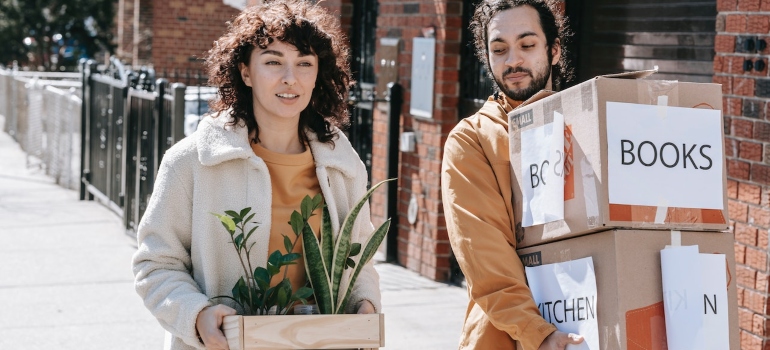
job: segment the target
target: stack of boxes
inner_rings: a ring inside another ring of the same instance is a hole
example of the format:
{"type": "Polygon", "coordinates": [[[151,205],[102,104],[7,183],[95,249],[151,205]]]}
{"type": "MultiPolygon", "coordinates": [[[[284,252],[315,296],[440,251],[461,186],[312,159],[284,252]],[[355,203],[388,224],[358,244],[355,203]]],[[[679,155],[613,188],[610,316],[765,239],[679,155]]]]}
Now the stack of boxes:
{"type": "Polygon", "coordinates": [[[509,114],[510,154],[516,228],[517,251],[525,266],[548,264],[592,257],[597,283],[597,317],[601,349],[666,349],[660,250],[669,245],[698,245],[700,252],[724,254],[728,263],[726,281],[731,349],[739,348],[733,235],[728,232],[726,181],[723,142],[721,86],[717,85],[653,80],[646,78],[652,71],[598,77],[558,93],[540,93],[509,114]],[[564,120],[564,150],[553,161],[534,162],[526,133],[560,119],[564,120]],[[562,184],[552,180],[561,176],[564,184],[563,219],[542,223],[537,214],[546,204],[532,192],[547,184],[562,184]],[[650,125],[669,125],[665,131],[634,123],[634,117],[648,115],[650,125]],[[702,122],[696,116],[706,114],[710,117],[702,122]]]}

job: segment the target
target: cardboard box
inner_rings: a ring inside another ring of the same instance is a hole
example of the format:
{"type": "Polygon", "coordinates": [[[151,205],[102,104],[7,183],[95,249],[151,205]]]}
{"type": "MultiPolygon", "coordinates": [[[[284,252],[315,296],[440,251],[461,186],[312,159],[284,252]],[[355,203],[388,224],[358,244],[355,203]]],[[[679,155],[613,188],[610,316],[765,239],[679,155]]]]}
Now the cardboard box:
{"type": "Polygon", "coordinates": [[[340,314],[338,315],[289,315],[247,316],[226,316],[222,325],[230,350],[294,349],[373,349],[384,347],[384,314],[340,314]]]}
{"type": "MultiPolygon", "coordinates": [[[[600,349],[605,350],[662,350],[667,349],[662,285],[660,251],[672,243],[672,232],[656,230],[611,230],[516,250],[526,267],[568,261],[592,256],[596,276],[597,294],[594,306],[599,327],[600,349]]],[[[727,280],[728,313],[730,333],[730,349],[739,349],[737,290],[733,237],[731,233],[721,232],[694,232],[680,231],[681,246],[698,245],[700,253],[712,253],[725,254],[727,265],[727,280]]]]}
{"type": "Polygon", "coordinates": [[[598,77],[557,93],[542,91],[509,114],[510,157],[517,243],[520,248],[614,228],[670,229],[695,231],[726,230],[728,226],[726,189],[726,169],[723,149],[722,98],[721,85],[640,79],[653,72],[646,71],[598,77]],[[535,205],[532,192],[545,188],[559,171],[564,175],[563,219],[527,227],[522,222],[535,205]],[[552,162],[533,161],[533,148],[543,149],[533,143],[537,138],[530,134],[555,121],[556,112],[564,116],[564,152],[552,153],[552,162]],[[632,124],[626,109],[639,112],[642,117],[640,126],[632,124]],[[646,202],[623,198],[631,195],[646,196],[646,202]],[[614,140],[622,133],[634,132],[628,139],[614,140]],[[620,176],[622,170],[641,178],[637,181],[626,175],[620,176]],[[708,200],[696,199],[701,195],[708,196],[708,200]],[[698,120],[709,121],[708,126],[701,124],[698,120]],[[662,135],[663,130],[670,134],[669,139],[662,135]],[[667,125],[659,130],[653,125],[667,125]],[[655,176],[643,175],[650,170],[655,176]],[[708,118],[698,119],[704,112],[708,118]]]}

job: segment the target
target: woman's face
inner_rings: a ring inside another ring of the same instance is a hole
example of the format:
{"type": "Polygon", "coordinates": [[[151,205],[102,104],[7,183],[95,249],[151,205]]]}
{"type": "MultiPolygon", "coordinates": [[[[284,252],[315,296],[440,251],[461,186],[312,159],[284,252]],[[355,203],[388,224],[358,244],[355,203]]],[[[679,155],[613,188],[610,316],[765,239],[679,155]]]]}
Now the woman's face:
{"type": "Polygon", "coordinates": [[[300,112],[306,108],[310,101],[318,73],[318,60],[316,54],[302,55],[293,45],[279,41],[275,41],[263,49],[257,47],[252,51],[248,66],[241,63],[240,68],[242,78],[246,85],[252,88],[254,112],[258,124],[276,122],[282,123],[287,122],[298,123],[300,112]]]}

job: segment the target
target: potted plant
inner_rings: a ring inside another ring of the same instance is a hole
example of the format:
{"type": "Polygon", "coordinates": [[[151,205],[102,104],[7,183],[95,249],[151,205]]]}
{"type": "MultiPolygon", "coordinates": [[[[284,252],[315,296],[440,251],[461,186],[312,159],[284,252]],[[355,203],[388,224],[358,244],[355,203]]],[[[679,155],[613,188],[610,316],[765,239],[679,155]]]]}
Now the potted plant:
{"type": "Polygon", "coordinates": [[[227,211],[223,214],[216,214],[231,237],[233,246],[241,259],[244,275],[233,288],[231,296],[218,296],[233,300],[242,310],[245,315],[227,316],[224,321],[223,329],[231,350],[288,349],[378,348],[384,346],[384,318],[382,314],[343,314],[357,277],[363,267],[374,255],[389,229],[390,219],[377,228],[365,244],[350,242],[353,226],[360,211],[374,192],[385,180],[372,187],[356,204],[346,216],[337,235],[333,235],[328,208],[323,205],[320,194],[312,198],[306,196],[302,201],[300,210],[292,213],[290,224],[295,234],[294,240],[284,235],[286,254],[276,251],[270,254],[266,267],[253,268],[248,260],[248,253],[254,244],[248,241],[256,226],[247,231],[247,225],[253,217],[248,207],[240,211],[227,211]],[[270,287],[269,282],[282,266],[296,263],[301,254],[292,252],[300,238],[303,243],[305,268],[311,288],[303,287],[293,292],[287,278],[274,287],[270,287]],[[303,315],[283,316],[297,303],[305,303],[313,295],[321,315],[303,315]],[[322,213],[322,224],[319,241],[308,220],[320,208],[322,213]],[[346,288],[341,288],[340,283],[346,277],[350,280],[346,288]],[[276,315],[261,316],[269,313],[272,308],[276,315]],[[353,258],[361,254],[357,264],[353,258]]]}

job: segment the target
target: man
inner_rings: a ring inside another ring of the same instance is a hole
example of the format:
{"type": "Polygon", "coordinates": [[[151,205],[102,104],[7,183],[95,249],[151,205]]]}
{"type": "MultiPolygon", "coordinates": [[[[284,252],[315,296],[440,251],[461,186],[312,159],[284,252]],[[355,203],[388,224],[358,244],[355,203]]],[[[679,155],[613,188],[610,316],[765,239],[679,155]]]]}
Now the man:
{"type": "Polygon", "coordinates": [[[567,344],[578,344],[584,340],[578,335],[562,333],[542,318],[527,286],[523,266],[516,253],[510,168],[507,113],[540,90],[560,88],[568,74],[562,44],[565,30],[562,18],[556,16],[553,5],[547,0],[485,0],[478,5],[471,25],[474,35],[477,55],[485,64],[497,86],[496,92],[475,115],[461,121],[449,135],[445,147],[442,169],[442,194],[449,238],[457,260],[465,275],[470,297],[460,344],[460,349],[515,349],[517,340],[524,350],[564,349],[567,344]]]}

